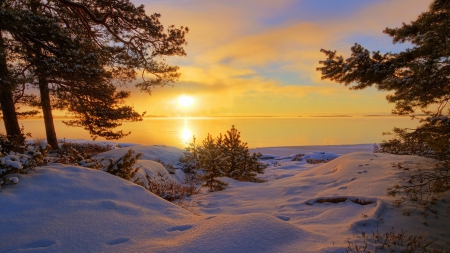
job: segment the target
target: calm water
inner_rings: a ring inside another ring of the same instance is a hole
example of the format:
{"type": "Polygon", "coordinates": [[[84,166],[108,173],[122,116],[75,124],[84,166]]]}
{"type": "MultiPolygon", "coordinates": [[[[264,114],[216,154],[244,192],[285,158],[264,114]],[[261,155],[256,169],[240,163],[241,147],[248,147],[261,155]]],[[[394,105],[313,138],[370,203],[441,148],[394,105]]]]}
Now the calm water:
{"type": "MultiPolygon", "coordinates": [[[[192,135],[196,136],[198,142],[204,139],[209,132],[214,138],[220,133],[225,133],[234,125],[241,133],[241,139],[247,142],[250,148],[261,147],[288,146],[319,145],[364,144],[378,143],[385,139],[389,139],[389,135],[384,137],[381,133],[391,131],[393,127],[412,128],[418,126],[418,121],[405,117],[321,117],[302,118],[148,118],[141,122],[124,123],[121,129],[132,132],[132,134],[120,140],[120,142],[125,142],[145,144],[162,144],[183,148],[188,142],[192,142],[192,135]]],[[[61,120],[54,120],[58,138],[79,139],[77,138],[90,139],[89,133],[80,128],[66,127],[61,120]]],[[[34,139],[45,138],[45,134],[43,120],[37,119],[28,119],[20,122],[25,128],[25,132],[30,132],[34,139]]],[[[0,131],[4,133],[4,127],[2,122],[0,131]]],[[[102,137],[96,140],[104,140],[102,137]]]]}

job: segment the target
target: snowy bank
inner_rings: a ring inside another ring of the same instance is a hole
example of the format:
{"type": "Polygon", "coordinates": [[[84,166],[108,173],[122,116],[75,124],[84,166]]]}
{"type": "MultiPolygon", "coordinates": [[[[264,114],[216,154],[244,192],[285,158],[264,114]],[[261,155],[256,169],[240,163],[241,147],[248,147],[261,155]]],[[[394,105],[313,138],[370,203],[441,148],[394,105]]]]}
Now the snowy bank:
{"type": "MultiPolygon", "coordinates": [[[[408,172],[392,165],[400,163],[407,167],[430,166],[431,160],[418,157],[367,153],[350,153],[323,164],[310,164],[303,160],[291,161],[296,153],[277,155],[272,153],[265,161],[270,165],[263,176],[269,180],[264,183],[253,183],[224,179],[230,184],[225,191],[210,193],[204,190],[202,194],[195,195],[181,207],[168,202],[130,182],[103,172],[80,167],[55,164],[39,168],[27,175],[18,175],[19,184],[0,188],[0,252],[322,252],[346,252],[347,241],[358,243],[361,239],[354,235],[379,231],[383,232],[407,230],[408,235],[422,235],[445,244],[450,236],[450,215],[445,205],[438,205],[439,217],[429,216],[425,219],[418,210],[409,216],[401,215],[404,210],[413,210],[414,206],[407,202],[399,208],[392,207],[393,198],[386,195],[386,189],[401,181],[408,172]]],[[[168,147],[134,146],[133,149],[144,154],[143,164],[152,170],[162,170],[161,165],[151,160],[172,161],[181,151],[168,147]]],[[[101,155],[117,157],[127,150],[116,149],[101,155]]],[[[445,199],[450,202],[450,193],[445,193],[445,199]]]]}

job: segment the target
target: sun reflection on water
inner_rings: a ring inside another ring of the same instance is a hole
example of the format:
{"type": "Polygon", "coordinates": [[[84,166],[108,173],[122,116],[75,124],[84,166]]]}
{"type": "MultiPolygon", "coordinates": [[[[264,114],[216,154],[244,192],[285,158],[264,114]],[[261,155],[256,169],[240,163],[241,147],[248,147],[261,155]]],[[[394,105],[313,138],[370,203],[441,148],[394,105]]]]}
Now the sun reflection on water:
{"type": "Polygon", "coordinates": [[[190,142],[192,141],[193,135],[192,131],[190,130],[188,126],[188,122],[186,118],[184,121],[184,127],[181,131],[181,136],[184,144],[186,145],[190,142]]]}
{"type": "Polygon", "coordinates": [[[181,135],[182,137],[184,142],[187,143],[188,143],[188,142],[192,137],[192,133],[188,128],[184,128],[186,129],[183,129],[181,135]]]}

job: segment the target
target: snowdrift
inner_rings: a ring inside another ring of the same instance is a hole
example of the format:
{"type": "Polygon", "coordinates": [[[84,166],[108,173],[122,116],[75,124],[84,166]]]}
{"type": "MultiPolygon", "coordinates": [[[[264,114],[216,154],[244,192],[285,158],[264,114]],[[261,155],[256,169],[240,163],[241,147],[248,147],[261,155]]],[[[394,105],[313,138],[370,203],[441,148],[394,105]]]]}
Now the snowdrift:
{"type": "MultiPolygon", "coordinates": [[[[225,191],[212,193],[205,191],[185,203],[184,208],[166,201],[132,183],[103,172],[74,166],[66,166],[58,164],[37,168],[35,173],[19,175],[20,183],[0,189],[0,252],[319,252],[346,252],[347,240],[358,242],[357,233],[375,231],[386,232],[403,228],[410,234],[423,235],[430,239],[445,243],[450,236],[450,217],[445,205],[438,205],[439,218],[430,215],[427,219],[417,211],[408,216],[401,215],[404,209],[414,210],[414,206],[407,203],[399,208],[394,208],[391,204],[394,198],[386,196],[386,188],[400,182],[406,172],[392,165],[400,163],[410,166],[429,166],[434,161],[417,157],[367,153],[350,153],[323,164],[309,164],[304,161],[293,161],[287,157],[273,156],[264,161],[271,165],[262,177],[269,180],[264,183],[251,183],[225,179],[230,185],[225,191]]],[[[164,147],[134,146],[137,152],[146,152],[148,167],[161,168],[159,164],[149,161],[156,157],[167,162],[182,151],[164,147]]],[[[121,156],[114,150],[102,155],[121,156]]],[[[448,192],[444,197],[450,201],[448,192]]]]}

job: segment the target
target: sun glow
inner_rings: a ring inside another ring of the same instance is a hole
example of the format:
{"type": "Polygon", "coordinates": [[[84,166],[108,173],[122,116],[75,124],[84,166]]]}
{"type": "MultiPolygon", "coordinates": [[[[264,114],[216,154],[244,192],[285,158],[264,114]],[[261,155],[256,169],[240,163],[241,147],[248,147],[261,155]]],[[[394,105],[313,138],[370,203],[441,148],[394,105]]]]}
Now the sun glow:
{"type": "Polygon", "coordinates": [[[181,135],[185,143],[187,143],[192,137],[192,133],[188,128],[184,128],[186,129],[182,130],[181,135]]]}
{"type": "Polygon", "coordinates": [[[194,99],[192,97],[185,95],[181,95],[183,96],[180,96],[178,100],[178,104],[183,107],[189,107],[193,105],[194,103],[194,99]]]}

